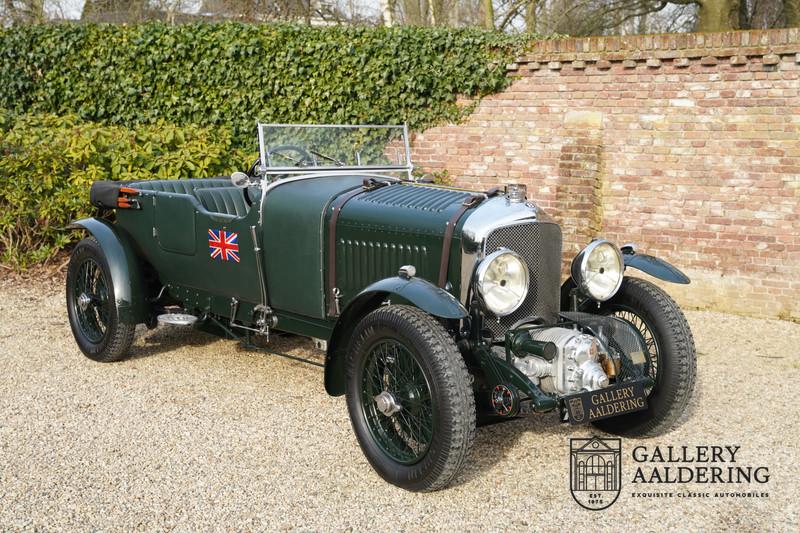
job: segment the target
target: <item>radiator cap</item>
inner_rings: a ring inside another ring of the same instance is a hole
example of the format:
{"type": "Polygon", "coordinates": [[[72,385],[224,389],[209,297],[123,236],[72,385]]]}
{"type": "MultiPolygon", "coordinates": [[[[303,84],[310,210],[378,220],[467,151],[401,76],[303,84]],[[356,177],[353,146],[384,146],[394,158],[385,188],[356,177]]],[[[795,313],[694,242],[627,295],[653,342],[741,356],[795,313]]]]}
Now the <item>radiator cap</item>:
{"type": "Polygon", "coordinates": [[[515,184],[507,184],[505,188],[505,193],[507,198],[510,203],[519,203],[524,202],[526,198],[526,194],[527,190],[526,185],[522,184],[515,184]]]}

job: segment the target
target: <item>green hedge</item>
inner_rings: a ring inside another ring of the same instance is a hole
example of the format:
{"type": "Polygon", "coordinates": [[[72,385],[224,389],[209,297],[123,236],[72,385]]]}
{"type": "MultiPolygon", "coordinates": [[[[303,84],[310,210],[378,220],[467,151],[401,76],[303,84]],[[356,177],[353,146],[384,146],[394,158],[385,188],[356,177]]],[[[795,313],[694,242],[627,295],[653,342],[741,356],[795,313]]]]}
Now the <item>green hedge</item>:
{"type": "Polygon", "coordinates": [[[466,112],[455,103],[458,95],[477,97],[502,90],[508,83],[504,66],[532,36],[512,36],[475,29],[328,27],[322,28],[295,25],[195,24],[171,26],[156,23],[130,26],[70,24],[18,27],[0,31],[0,106],[18,113],[73,113],[86,120],[129,127],[164,120],[171,123],[231,127],[235,145],[254,149],[256,120],[293,123],[408,123],[413,130],[460,118],[466,112]]]}
{"type": "Polygon", "coordinates": [[[88,196],[89,186],[96,180],[144,179],[228,175],[235,169],[242,169],[253,156],[233,148],[229,131],[224,128],[178,127],[163,122],[131,129],[119,126],[105,126],[90,122],[81,122],[76,116],[30,115],[9,119],[9,114],[0,110],[0,260],[20,268],[45,259],[67,244],[74,236],[62,230],[70,221],[93,212],[88,196]]]}
{"type": "Polygon", "coordinates": [[[0,32],[0,261],[20,267],[44,259],[68,243],[71,237],[60,230],[71,220],[89,213],[88,188],[93,180],[106,179],[194,177],[225,174],[245,167],[255,151],[255,122],[316,123],[408,123],[413,130],[460,118],[471,109],[457,106],[457,96],[478,97],[504,89],[508,83],[504,67],[532,36],[512,36],[475,29],[329,27],[325,28],[291,25],[198,24],[171,26],[155,23],[130,26],[69,24],[13,27],[0,32]]]}

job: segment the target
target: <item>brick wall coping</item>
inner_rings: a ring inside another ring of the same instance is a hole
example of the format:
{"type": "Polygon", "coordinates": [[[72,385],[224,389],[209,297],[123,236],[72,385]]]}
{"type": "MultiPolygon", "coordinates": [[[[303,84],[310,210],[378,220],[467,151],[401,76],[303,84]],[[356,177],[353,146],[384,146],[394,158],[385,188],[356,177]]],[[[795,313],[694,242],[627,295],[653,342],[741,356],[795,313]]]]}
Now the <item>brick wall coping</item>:
{"type": "Polygon", "coordinates": [[[509,70],[516,70],[520,64],[574,61],[592,62],[658,59],[690,59],[708,57],[722,58],[796,54],[800,62],[800,27],[785,29],[736,31],[714,33],[692,33],[651,35],[609,36],[544,40],[536,43],[533,50],[519,57],[515,63],[509,66],[509,70]]]}

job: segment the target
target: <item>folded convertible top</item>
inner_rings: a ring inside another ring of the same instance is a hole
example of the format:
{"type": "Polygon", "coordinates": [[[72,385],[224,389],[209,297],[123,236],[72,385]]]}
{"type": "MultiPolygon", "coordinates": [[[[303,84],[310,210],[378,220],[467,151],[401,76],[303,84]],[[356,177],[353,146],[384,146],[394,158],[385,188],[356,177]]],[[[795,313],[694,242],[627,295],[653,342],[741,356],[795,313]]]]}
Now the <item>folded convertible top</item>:
{"type": "Polygon", "coordinates": [[[90,188],[90,203],[97,207],[113,209],[118,207],[118,199],[120,196],[120,189],[129,185],[130,181],[95,181],[90,188]]]}

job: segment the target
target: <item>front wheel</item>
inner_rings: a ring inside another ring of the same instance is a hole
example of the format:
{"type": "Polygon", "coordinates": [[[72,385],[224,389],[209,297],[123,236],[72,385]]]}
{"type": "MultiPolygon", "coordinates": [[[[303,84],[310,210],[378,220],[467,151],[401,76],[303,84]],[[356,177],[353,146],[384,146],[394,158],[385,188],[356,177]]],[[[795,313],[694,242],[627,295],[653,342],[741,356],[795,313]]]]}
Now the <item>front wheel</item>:
{"type": "Polygon", "coordinates": [[[347,379],[346,394],[348,410],[354,430],[362,450],[373,467],[383,479],[402,488],[413,491],[432,491],[446,487],[460,470],[473,442],[476,418],[473,393],[465,364],[455,344],[444,328],[429,315],[413,306],[383,306],[368,315],[357,325],[347,357],[346,375],[347,379]]]}
{"type": "Polygon", "coordinates": [[[656,382],[648,394],[648,409],[595,422],[595,426],[606,432],[626,436],[655,436],[668,431],[686,410],[694,388],[696,373],[696,353],[692,334],[684,315],[678,306],[667,293],[654,284],[642,279],[626,277],[616,295],[602,304],[599,312],[625,320],[640,332],[646,343],[650,362],[650,376],[656,382]]]}

